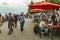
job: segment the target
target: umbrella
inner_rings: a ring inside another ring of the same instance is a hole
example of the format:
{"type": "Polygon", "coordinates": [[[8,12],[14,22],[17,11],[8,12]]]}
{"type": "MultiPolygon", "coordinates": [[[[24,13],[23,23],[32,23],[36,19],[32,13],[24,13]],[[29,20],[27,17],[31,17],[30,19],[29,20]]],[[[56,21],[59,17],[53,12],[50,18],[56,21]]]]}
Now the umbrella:
{"type": "Polygon", "coordinates": [[[41,9],[31,9],[33,10],[28,11],[33,13],[40,12],[45,12],[45,10],[41,9]]]}
{"type": "Polygon", "coordinates": [[[29,8],[36,9],[56,9],[60,8],[60,5],[48,2],[44,1],[43,2],[39,2],[34,4],[29,5],[29,8]]]}

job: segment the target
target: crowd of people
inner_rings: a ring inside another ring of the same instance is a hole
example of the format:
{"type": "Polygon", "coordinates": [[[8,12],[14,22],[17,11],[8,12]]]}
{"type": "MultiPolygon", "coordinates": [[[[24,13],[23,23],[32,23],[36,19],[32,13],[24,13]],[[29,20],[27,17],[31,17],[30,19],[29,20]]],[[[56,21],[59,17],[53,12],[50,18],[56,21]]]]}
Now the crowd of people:
{"type": "MultiPolygon", "coordinates": [[[[47,19],[45,15],[42,16],[42,19],[39,24],[40,30],[45,30],[45,34],[46,34],[50,31],[48,30],[52,31],[55,29],[53,28],[57,29],[60,28],[60,21],[59,17],[60,19],[59,14],[54,13],[47,19]]],[[[48,15],[47,16],[48,18],[48,15]]],[[[56,31],[57,30],[55,30],[55,31],[56,31]]]]}
{"type": "MultiPolygon", "coordinates": [[[[5,18],[0,14],[0,27],[2,26],[5,21],[8,21],[8,28],[9,30],[8,35],[9,35],[13,32],[13,28],[16,28],[17,26],[17,24],[18,20],[19,20],[21,32],[25,29],[23,28],[24,26],[25,20],[24,13],[22,11],[21,14],[19,16],[16,14],[9,13],[8,16],[6,13],[5,18]]],[[[37,15],[33,17],[37,17],[36,18],[38,17],[42,17],[40,19],[40,23],[39,24],[40,30],[43,30],[44,28],[46,34],[49,30],[50,28],[52,30],[53,27],[59,27],[60,25],[60,23],[59,14],[53,13],[53,14],[49,16],[47,14],[47,18],[46,15],[41,15],[37,16],[37,15]],[[49,17],[49,18],[48,19],[48,17],[49,17]]],[[[35,20],[37,21],[37,24],[39,19],[36,20],[35,18],[35,20]]],[[[0,29],[0,33],[1,33],[1,29],[0,29]]]]}
{"type": "MultiPolygon", "coordinates": [[[[10,13],[7,15],[6,13],[5,19],[0,13],[0,27],[2,26],[5,21],[8,21],[8,28],[9,30],[8,35],[9,35],[13,32],[13,28],[16,28],[17,26],[17,22],[19,19],[20,25],[21,32],[25,29],[23,29],[25,21],[24,14],[22,11],[21,14],[19,16],[16,14],[12,15],[14,14],[10,13]]],[[[0,29],[0,33],[1,33],[1,29],[0,29]]]]}

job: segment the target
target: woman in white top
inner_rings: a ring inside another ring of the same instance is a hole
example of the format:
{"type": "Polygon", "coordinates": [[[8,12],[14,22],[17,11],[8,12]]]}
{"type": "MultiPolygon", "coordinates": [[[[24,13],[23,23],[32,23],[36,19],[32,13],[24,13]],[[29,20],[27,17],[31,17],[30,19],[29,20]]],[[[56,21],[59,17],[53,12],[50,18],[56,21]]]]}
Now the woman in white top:
{"type": "Polygon", "coordinates": [[[49,32],[48,31],[48,27],[49,28],[45,21],[47,19],[44,17],[42,17],[42,20],[39,25],[40,29],[41,30],[45,30],[45,33],[49,32]]]}

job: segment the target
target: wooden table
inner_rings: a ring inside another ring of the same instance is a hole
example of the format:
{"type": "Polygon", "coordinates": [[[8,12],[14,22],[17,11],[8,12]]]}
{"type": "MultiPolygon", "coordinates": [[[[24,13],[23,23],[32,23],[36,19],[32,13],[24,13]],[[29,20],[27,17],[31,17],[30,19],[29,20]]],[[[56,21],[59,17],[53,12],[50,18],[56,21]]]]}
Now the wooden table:
{"type": "Polygon", "coordinates": [[[59,36],[59,33],[60,27],[54,26],[50,26],[51,34],[51,39],[52,39],[54,34],[58,36],[59,36]]]}

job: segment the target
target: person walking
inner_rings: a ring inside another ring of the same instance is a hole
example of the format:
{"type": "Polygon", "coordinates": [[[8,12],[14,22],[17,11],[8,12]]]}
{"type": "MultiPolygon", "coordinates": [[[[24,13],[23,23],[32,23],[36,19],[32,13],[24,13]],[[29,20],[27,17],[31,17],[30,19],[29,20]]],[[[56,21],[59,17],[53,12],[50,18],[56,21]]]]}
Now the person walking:
{"type": "Polygon", "coordinates": [[[22,12],[19,18],[20,23],[21,31],[25,30],[23,29],[25,21],[23,13],[24,14],[23,12],[22,12]]]}
{"type": "Polygon", "coordinates": [[[10,33],[13,32],[13,27],[12,29],[13,25],[13,21],[14,19],[12,15],[11,14],[10,12],[8,15],[8,27],[9,31],[8,35],[12,34],[10,33]]]}
{"type": "Polygon", "coordinates": [[[14,15],[14,19],[15,29],[17,26],[18,17],[15,13],[14,15]]]}
{"type": "Polygon", "coordinates": [[[1,32],[1,26],[3,25],[4,21],[2,16],[0,12],[0,34],[1,32]]]}

